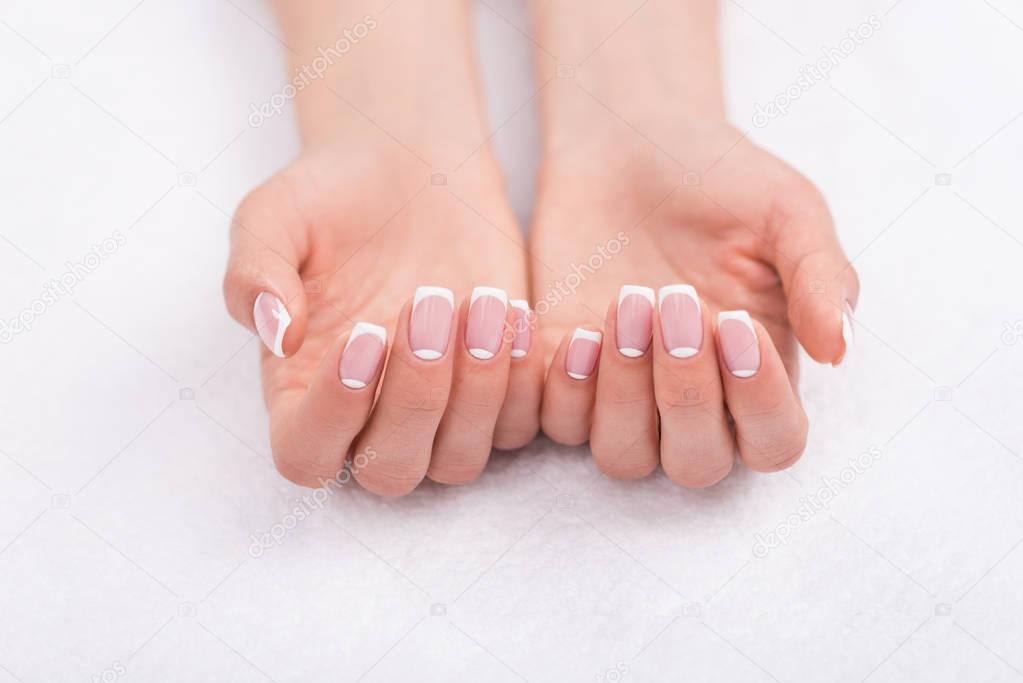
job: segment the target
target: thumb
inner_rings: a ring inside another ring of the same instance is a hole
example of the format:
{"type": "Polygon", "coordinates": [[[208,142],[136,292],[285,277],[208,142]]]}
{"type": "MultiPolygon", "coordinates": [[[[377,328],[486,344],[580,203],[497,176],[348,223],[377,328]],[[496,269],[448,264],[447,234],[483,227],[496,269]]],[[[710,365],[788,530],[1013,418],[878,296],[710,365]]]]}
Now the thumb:
{"type": "Polygon", "coordinates": [[[307,319],[307,304],[303,285],[298,271],[306,255],[306,225],[300,214],[291,188],[287,181],[278,176],[253,191],[241,202],[232,220],[230,233],[231,249],[223,286],[227,310],[235,320],[258,335],[270,352],[279,357],[290,356],[297,352],[303,341],[307,319]]]}
{"type": "Polygon", "coordinates": [[[848,351],[853,338],[852,313],[858,300],[859,286],[857,274],[839,244],[832,219],[824,200],[815,186],[806,181],[806,186],[783,198],[770,227],[770,241],[774,249],[774,264],[781,277],[788,302],[788,316],[797,338],[810,356],[818,362],[840,363],[848,351]]]}

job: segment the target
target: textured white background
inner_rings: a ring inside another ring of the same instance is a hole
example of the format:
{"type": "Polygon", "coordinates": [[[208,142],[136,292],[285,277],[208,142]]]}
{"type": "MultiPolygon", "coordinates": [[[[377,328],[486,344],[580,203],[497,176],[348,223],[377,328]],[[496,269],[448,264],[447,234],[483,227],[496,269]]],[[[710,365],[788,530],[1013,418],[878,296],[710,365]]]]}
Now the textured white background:
{"type": "MultiPolygon", "coordinates": [[[[598,476],[585,451],[538,442],[520,453],[496,456],[480,482],[458,490],[427,484],[405,500],[379,500],[353,487],[341,492],[257,559],[250,556],[251,537],[284,520],[303,491],[278,478],[270,462],[256,367],[257,341],[226,318],[219,293],[228,214],[245,191],[295,155],[296,145],[290,114],[250,129],[247,108],[281,90],[285,76],[271,18],[258,0],[107,0],[94,2],[3,0],[0,11],[0,315],[14,318],[93,244],[120,230],[127,243],[0,351],[0,683],[108,680],[171,681],[616,680],[615,667],[626,669],[622,680],[1023,681],[1023,376],[1023,217],[1020,164],[1023,154],[1023,8],[1016,0],[781,3],[759,0],[723,3],[726,70],[731,117],[746,130],[755,102],[765,102],[798,77],[798,69],[874,13],[883,28],[779,119],[750,135],[812,176],[823,188],[864,284],[856,346],[842,369],[807,367],[803,388],[812,428],[807,454],[789,473],[762,477],[741,469],[708,492],[680,491],[661,476],[620,484],[598,476]],[[875,446],[881,455],[764,557],[754,556],[755,538],[777,529],[853,457],[875,446]]],[[[488,105],[516,209],[528,217],[536,143],[525,13],[516,1],[491,2],[477,10],[488,105]]]]}

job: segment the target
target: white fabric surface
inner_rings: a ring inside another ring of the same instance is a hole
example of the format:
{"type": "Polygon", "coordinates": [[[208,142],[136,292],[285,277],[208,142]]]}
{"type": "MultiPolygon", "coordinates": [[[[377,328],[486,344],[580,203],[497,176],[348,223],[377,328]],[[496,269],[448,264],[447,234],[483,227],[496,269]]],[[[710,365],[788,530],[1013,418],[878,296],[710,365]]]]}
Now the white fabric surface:
{"type": "MultiPolygon", "coordinates": [[[[758,475],[741,469],[710,491],[681,491],[661,476],[623,484],[598,476],[585,448],[560,448],[541,440],[517,455],[497,455],[479,483],[458,489],[425,484],[405,500],[381,500],[349,486],[253,558],[253,538],[286,521],[304,491],[280,479],[270,463],[256,364],[257,342],[225,316],[220,294],[227,216],[244,192],[294,156],[296,141],[290,113],[250,128],[248,106],[280,91],[284,74],[269,12],[258,0],[7,0],[0,5],[0,313],[10,321],[108,236],[124,241],[0,351],[0,683],[46,681],[630,681],[1017,681],[1023,679],[1023,290],[1020,165],[1023,154],[1023,7],[1011,0],[790,3],[750,0],[723,3],[726,70],[731,117],[755,139],[808,173],[823,188],[863,282],[856,346],[841,369],[806,365],[803,393],[812,424],[808,453],[788,474],[758,475]],[[873,14],[882,28],[766,128],[751,126],[754,107],[783,91],[816,57],[873,14]],[[782,527],[790,530],[785,543],[765,550],[757,541],[782,527]],[[806,497],[828,496],[828,505],[795,520],[806,497]],[[843,467],[862,454],[866,467],[842,481],[843,467]]],[[[528,217],[536,158],[537,118],[525,103],[533,94],[524,10],[518,2],[490,0],[477,10],[488,105],[516,210],[528,217]]]]}

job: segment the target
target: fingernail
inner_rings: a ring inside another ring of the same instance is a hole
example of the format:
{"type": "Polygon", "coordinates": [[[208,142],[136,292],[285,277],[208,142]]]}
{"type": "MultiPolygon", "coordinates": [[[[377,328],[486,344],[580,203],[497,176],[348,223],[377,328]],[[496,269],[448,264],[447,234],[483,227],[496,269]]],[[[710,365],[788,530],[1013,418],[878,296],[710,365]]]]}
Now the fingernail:
{"type": "Polygon", "coordinates": [[[592,375],[599,355],[602,337],[600,332],[577,328],[574,332],[566,354],[566,372],[572,379],[583,380],[592,375]]]}
{"type": "Polygon", "coordinates": [[[452,291],[443,287],[421,286],[415,292],[410,324],[410,345],[415,355],[423,360],[435,360],[441,358],[447,350],[451,322],[454,311],[454,299],[452,291]]]}
{"type": "Polygon", "coordinates": [[[643,356],[649,347],[652,335],[652,317],[654,301],[654,291],[650,288],[632,285],[626,285],[621,288],[618,299],[618,307],[616,328],[617,343],[620,354],[633,358],[643,356]]]}
{"type": "Polygon", "coordinates": [[[850,303],[846,299],[843,303],[841,325],[841,329],[843,341],[843,347],[836,359],[832,361],[832,366],[837,367],[845,360],[853,344],[855,338],[855,334],[852,315],[853,311],[850,303]]]}
{"type": "Polygon", "coordinates": [[[531,346],[531,332],[529,316],[529,306],[527,300],[510,300],[512,311],[513,347],[511,353],[512,358],[521,358],[526,356],[531,346]]]}
{"type": "Polygon", "coordinates": [[[719,313],[717,321],[718,329],[718,336],[725,364],[731,373],[737,377],[746,378],[754,376],[760,368],[760,357],[759,346],[752,320],[746,310],[738,311],[724,311],[719,313]]]}
{"type": "Polygon", "coordinates": [[[497,354],[501,347],[507,311],[507,296],[504,290],[490,287],[477,287],[472,290],[466,324],[465,341],[470,354],[480,360],[489,360],[497,354]]]}
{"type": "Polygon", "coordinates": [[[351,389],[361,389],[367,386],[377,374],[386,346],[386,329],[380,326],[364,322],[358,322],[354,327],[343,351],[339,367],[339,375],[343,384],[351,389]]]}
{"type": "Polygon", "coordinates": [[[686,358],[696,355],[702,347],[703,331],[701,307],[699,298],[694,287],[683,284],[664,286],[659,291],[659,309],[663,342],[670,355],[677,358],[686,358]]]}
{"type": "Polygon", "coordinates": [[[283,343],[286,331],[292,321],[290,315],[282,302],[274,295],[268,292],[261,292],[257,297],[254,304],[253,316],[255,326],[261,339],[268,349],[277,357],[284,358],[283,343]]]}
{"type": "Polygon", "coordinates": [[[853,311],[850,303],[845,300],[842,319],[842,335],[844,343],[844,349],[843,358],[847,354],[851,347],[855,338],[855,334],[852,315],[853,311]]]}

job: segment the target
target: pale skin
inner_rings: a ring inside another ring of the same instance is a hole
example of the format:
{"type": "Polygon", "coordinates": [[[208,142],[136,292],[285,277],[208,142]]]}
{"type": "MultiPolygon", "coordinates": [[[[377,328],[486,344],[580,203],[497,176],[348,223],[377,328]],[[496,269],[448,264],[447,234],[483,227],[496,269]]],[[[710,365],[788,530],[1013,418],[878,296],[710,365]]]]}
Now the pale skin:
{"type": "Polygon", "coordinates": [[[590,443],[597,466],[613,478],[639,478],[661,465],[669,478],[687,487],[709,486],[728,475],[736,452],[753,470],[774,471],[791,465],[805,448],[807,421],[797,394],[797,343],[819,362],[838,363],[846,353],[841,315],[859,297],[856,276],[838,244],[827,208],[814,186],[790,167],[752,144],[725,121],[718,65],[716,6],[711,0],[649,1],[633,16],[620,2],[535,1],[531,31],[536,43],[544,156],[528,244],[508,207],[500,171],[489,148],[471,37],[471,4],[464,0],[400,0],[392,5],[338,0],[278,1],[279,22],[296,72],[369,15],[376,26],[298,95],[295,104],[303,147],[301,157],[243,200],[232,227],[232,255],[224,285],[229,311],[239,322],[258,332],[252,305],[262,291],[279,298],[291,319],[277,356],[264,348],[262,370],[275,464],[285,477],[305,486],[319,486],[356,454],[355,479],[380,495],[406,495],[426,477],[445,484],[468,484],[482,473],[492,448],[513,449],[527,444],[541,429],[558,443],[590,443]],[[652,337],[638,358],[620,354],[616,344],[617,292],[625,284],[657,288],[678,282],[694,286],[700,300],[704,343],[690,358],[670,356],[661,337],[657,306],[653,306],[652,337]],[[492,358],[473,357],[466,338],[470,294],[478,285],[499,288],[538,311],[529,352],[512,357],[512,334],[504,334],[492,358]],[[410,343],[412,294],[421,284],[447,287],[455,294],[449,339],[439,359],[417,358],[410,343]],[[339,381],[339,365],[354,324],[362,320],[387,328],[387,359],[362,388],[352,388],[339,381]],[[755,375],[737,378],[722,355],[714,316],[725,309],[745,309],[753,319],[760,355],[755,375]],[[604,332],[599,361],[585,380],[566,373],[567,343],[576,328],[604,332]],[[596,248],[624,234],[627,242],[555,303],[537,304],[596,248]],[[571,78],[553,78],[551,55],[575,68],[571,78]]]}

